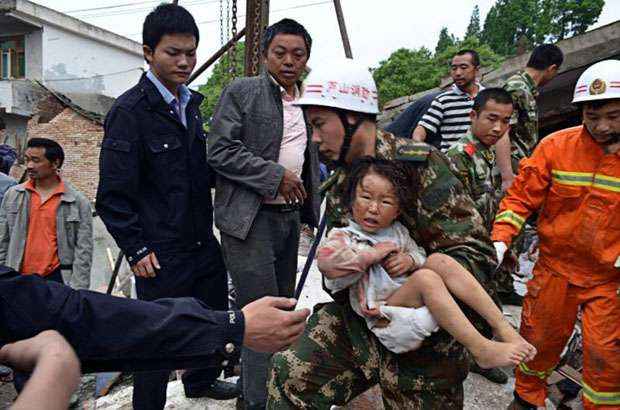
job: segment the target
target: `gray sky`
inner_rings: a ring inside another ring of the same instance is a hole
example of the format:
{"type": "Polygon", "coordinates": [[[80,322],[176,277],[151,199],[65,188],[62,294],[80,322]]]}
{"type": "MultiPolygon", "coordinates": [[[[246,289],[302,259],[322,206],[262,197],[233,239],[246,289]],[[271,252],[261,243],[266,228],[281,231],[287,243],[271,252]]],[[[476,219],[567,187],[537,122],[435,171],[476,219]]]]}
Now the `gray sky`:
{"type": "MultiPolygon", "coordinates": [[[[485,17],[495,0],[341,0],[351,43],[354,58],[371,67],[375,67],[399,47],[415,48],[425,46],[433,51],[442,26],[447,26],[450,32],[458,37],[463,37],[473,8],[477,4],[481,10],[481,26],[485,17]]],[[[93,24],[141,42],[141,25],[147,13],[161,1],[125,0],[34,0],[35,2],[71,15],[93,24]],[[107,7],[125,5],[121,7],[74,12],[80,10],[107,7]]],[[[270,23],[285,17],[296,19],[308,29],[313,38],[313,48],[309,66],[344,55],[332,0],[270,0],[270,23]]],[[[179,0],[179,4],[188,8],[198,22],[201,36],[198,52],[199,65],[220,47],[219,0],[179,0]]],[[[608,0],[594,28],[613,22],[620,19],[620,0],[608,0]]],[[[238,0],[239,17],[238,28],[244,28],[246,0],[238,0]]],[[[206,74],[195,82],[199,84],[206,82],[206,74]]]]}

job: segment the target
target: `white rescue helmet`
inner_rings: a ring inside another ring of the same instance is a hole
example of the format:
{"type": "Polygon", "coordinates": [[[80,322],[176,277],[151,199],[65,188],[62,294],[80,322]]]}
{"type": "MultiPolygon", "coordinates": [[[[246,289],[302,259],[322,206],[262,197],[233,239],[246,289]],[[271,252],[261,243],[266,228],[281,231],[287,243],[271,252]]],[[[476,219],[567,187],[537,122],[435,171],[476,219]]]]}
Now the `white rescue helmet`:
{"type": "Polygon", "coordinates": [[[362,113],[373,114],[379,114],[377,87],[371,74],[367,68],[352,59],[340,59],[335,61],[330,61],[315,68],[310,72],[303,84],[301,98],[294,104],[300,106],[320,106],[329,107],[362,113]]]}
{"type": "Polygon", "coordinates": [[[620,60],[605,60],[594,64],[585,70],[578,79],[574,92],[574,97],[572,103],[579,103],[611,99],[620,99],[620,60]]]}

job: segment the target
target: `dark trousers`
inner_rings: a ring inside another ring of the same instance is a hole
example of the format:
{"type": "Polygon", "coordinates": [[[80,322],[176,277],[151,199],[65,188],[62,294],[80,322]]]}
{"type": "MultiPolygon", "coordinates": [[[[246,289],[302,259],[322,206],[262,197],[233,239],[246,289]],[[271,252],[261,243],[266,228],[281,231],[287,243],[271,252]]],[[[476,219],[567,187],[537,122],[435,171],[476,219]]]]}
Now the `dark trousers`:
{"type": "MultiPolygon", "coordinates": [[[[150,301],[164,297],[193,297],[201,301],[214,310],[228,310],[226,269],[222,257],[219,245],[214,239],[193,250],[177,251],[160,250],[155,252],[161,267],[154,278],[146,278],[136,277],[136,288],[139,299],[150,301]]],[[[134,374],[133,408],[137,410],[163,409],[166,401],[166,390],[170,371],[142,372],[134,374]]],[[[182,379],[186,395],[192,397],[202,396],[205,390],[217,379],[222,370],[221,368],[187,370],[183,375],[182,379]]]]}
{"type": "Polygon", "coordinates": [[[118,371],[125,372],[184,369],[220,368],[223,361],[235,360],[238,356],[243,338],[244,326],[243,315],[238,311],[214,311],[195,298],[174,298],[162,299],[152,302],[116,297],[96,292],[79,290],[34,276],[22,276],[0,265],[0,345],[30,338],[46,330],[52,329],[61,333],[74,349],[80,361],[83,373],[118,371]]]}
{"type": "MultiPolygon", "coordinates": [[[[265,296],[277,296],[290,297],[294,295],[297,267],[297,257],[300,229],[299,211],[281,212],[265,209],[260,209],[245,240],[241,240],[222,233],[222,242],[225,260],[236,291],[237,305],[241,308],[253,301],[265,296]]],[[[263,404],[267,399],[266,385],[270,354],[260,353],[244,348],[242,352],[242,369],[243,393],[245,402],[251,404],[263,404]]]]}
{"type": "MultiPolygon", "coordinates": [[[[30,377],[30,373],[14,372],[13,381],[14,387],[18,394],[22,391],[30,377]]],[[[62,278],[61,269],[57,268],[47,276],[43,277],[46,280],[56,282],[61,284],[65,284],[62,278]]]]}

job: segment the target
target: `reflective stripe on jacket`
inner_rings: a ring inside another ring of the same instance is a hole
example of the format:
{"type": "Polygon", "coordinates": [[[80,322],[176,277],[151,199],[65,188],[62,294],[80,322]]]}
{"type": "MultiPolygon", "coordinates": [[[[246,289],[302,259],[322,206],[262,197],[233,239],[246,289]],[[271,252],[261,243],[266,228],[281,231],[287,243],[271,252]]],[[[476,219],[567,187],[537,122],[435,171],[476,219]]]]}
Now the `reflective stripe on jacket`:
{"type": "Polygon", "coordinates": [[[620,269],[613,267],[620,254],[620,151],[608,154],[594,141],[585,127],[579,126],[557,132],[542,140],[532,156],[521,162],[519,173],[501,204],[495,222],[492,237],[494,241],[501,241],[509,244],[531,214],[539,209],[538,229],[540,244],[539,262],[551,270],[566,277],[572,285],[588,287],[620,279],[620,269]]]}

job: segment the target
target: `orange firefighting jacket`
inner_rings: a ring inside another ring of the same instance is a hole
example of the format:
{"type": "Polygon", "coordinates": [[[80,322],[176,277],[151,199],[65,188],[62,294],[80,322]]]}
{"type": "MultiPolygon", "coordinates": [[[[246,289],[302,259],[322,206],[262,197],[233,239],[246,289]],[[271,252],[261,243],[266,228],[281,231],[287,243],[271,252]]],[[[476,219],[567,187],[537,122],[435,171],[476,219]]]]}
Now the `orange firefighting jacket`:
{"type": "Polygon", "coordinates": [[[510,244],[513,237],[520,231],[529,215],[539,209],[538,232],[540,241],[538,262],[550,270],[567,278],[571,284],[584,287],[589,287],[615,280],[620,280],[620,269],[614,267],[620,255],[620,152],[608,154],[594,141],[583,125],[557,132],[542,140],[531,157],[521,161],[519,173],[500,206],[493,228],[492,239],[510,244]]]}

